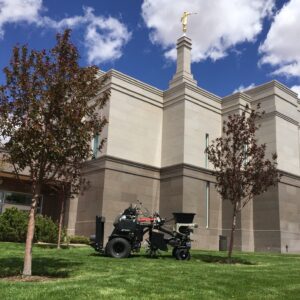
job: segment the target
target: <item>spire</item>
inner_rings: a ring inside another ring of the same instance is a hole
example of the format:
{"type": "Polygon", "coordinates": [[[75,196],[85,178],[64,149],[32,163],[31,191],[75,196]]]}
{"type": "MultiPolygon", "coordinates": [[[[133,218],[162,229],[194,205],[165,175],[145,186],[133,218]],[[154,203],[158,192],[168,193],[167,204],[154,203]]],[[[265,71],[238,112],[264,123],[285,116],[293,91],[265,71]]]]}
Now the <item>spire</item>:
{"type": "Polygon", "coordinates": [[[191,54],[192,44],[191,39],[184,35],[182,37],[177,40],[177,68],[176,73],[173,77],[169,84],[170,88],[171,88],[181,83],[186,82],[195,85],[197,85],[197,81],[193,79],[193,76],[191,72],[191,54]]]}

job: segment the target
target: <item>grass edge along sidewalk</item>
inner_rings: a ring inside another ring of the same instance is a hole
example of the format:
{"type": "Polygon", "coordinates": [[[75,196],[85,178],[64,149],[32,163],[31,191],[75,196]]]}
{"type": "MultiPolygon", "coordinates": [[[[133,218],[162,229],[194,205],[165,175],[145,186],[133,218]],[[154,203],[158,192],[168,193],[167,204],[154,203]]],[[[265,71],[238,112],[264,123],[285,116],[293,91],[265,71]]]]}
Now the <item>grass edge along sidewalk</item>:
{"type": "Polygon", "coordinates": [[[226,253],[211,251],[192,251],[192,259],[188,261],[177,261],[172,258],[170,251],[163,254],[157,259],[149,259],[144,253],[133,256],[127,259],[114,259],[98,255],[89,247],[64,249],[59,250],[41,246],[35,246],[33,250],[33,275],[50,277],[51,280],[36,282],[19,282],[4,280],[4,276],[19,275],[22,269],[24,250],[24,244],[8,243],[0,243],[0,300],[15,299],[116,299],[168,299],[300,299],[300,255],[289,255],[258,253],[235,253],[235,264],[231,265],[224,264],[226,253]]]}

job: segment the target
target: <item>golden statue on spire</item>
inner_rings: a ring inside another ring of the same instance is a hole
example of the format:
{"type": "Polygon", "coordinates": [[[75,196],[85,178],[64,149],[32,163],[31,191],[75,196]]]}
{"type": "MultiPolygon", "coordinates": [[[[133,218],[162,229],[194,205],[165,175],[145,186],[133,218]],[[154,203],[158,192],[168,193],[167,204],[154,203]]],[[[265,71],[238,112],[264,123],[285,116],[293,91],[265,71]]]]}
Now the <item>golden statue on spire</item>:
{"type": "Polygon", "coordinates": [[[183,28],[183,33],[185,34],[187,30],[188,15],[189,16],[193,14],[197,14],[198,13],[194,13],[184,12],[182,18],[181,16],[181,21],[183,28]]]}

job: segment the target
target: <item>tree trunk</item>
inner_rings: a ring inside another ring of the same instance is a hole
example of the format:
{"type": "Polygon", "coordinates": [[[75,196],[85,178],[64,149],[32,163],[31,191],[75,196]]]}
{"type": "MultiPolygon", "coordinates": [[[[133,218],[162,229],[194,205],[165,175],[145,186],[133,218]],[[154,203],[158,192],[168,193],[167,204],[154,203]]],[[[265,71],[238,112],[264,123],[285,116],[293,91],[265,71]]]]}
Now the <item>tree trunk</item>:
{"type": "Polygon", "coordinates": [[[35,224],[35,216],[36,208],[40,194],[41,187],[39,183],[33,183],[33,197],[31,202],[31,206],[29,214],[29,218],[28,223],[26,240],[25,251],[24,262],[24,266],[22,275],[25,276],[31,276],[32,274],[32,245],[34,236],[35,224]]]}
{"type": "Polygon", "coordinates": [[[231,232],[230,241],[228,252],[228,263],[231,263],[232,261],[231,259],[232,255],[234,240],[234,234],[236,226],[237,211],[238,203],[237,201],[234,205],[233,211],[232,226],[231,232]]]}
{"type": "Polygon", "coordinates": [[[61,240],[62,232],[63,222],[65,210],[65,190],[64,187],[60,193],[61,203],[60,217],[59,220],[58,234],[57,249],[60,249],[61,247],[61,240]]]}

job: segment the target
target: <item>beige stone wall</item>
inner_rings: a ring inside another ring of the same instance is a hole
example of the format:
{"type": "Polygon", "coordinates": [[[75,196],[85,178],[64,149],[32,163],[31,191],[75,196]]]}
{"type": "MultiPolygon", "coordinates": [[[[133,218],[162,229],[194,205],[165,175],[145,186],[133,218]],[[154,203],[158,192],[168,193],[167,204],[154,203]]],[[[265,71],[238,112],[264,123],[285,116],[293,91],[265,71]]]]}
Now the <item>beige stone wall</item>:
{"type": "Polygon", "coordinates": [[[162,170],[161,175],[160,212],[162,216],[168,219],[173,217],[172,212],[184,212],[197,213],[193,221],[198,224],[198,228],[194,230],[192,235],[193,243],[193,248],[210,249],[217,250],[219,246],[219,236],[221,233],[221,200],[214,187],[214,178],[207,170],[194,167],[190,167],[187,165],[179,165],[167,168],[162,170]],[[209,184],[208,202],[207,199],[206,192],[207,182],[209,184]],[[206,205],[209,207],[208,212],[206,205]]]}
{"type": "Polygon", "coordinates": [[[69,207],[69,223],[68,225],[71,232],[75,226],[75,234],[88,236],[95,233],[95,219],[96,215],[102,215],[103,194],[104,182],[104,171],[102,165],[100,164],[100,160],[92,160],[84,169],[84,178],[89,182],[89,186],[86,190],[81,192],[78,196],[78,202],[76,198],[76,203],[69,202],[71,206],[73,203],[76,207],[76,211],[69,207]],[[75,224],[71,223],[76,220],[75,224]]]}
{"type": "Polygon", "coordinates": [[[162,143],[161,166],[164,167],[171,166],[175,164],[182,163],[184,159],[184,111],[185,107],[183,101],[181,101],[168,106],[164,110],[163,120],[162,143]]]}
{"type": "Polygon", "coordinates": [[[268,115],[262,119],[260,123],[261,125],[256,135],[259,143],[265,143],[266,145],[266,158],[271,159],[273,153],[277,153],[276,132],[275,127],[276,129],[276,117],[273,115],[268,115]]]}
{"type": "Polygon", "coordinates": [[[111,71],[111,82],[109,86],[111,93],[109,104],[107,141],[106,146],[106,154],[115,157],[153,166],[160,167],[161,163],[161,153],[162,121],[163,114],[162,105],[162,92],[120,73],[115,71],[111,71]]]}
{"type": "MultiPolygon", "coordinates": [[[[227,246],[229,247],[231,232],[232,225],[233,207],[230,201],[228,200],[222,200],[222,235],[227,237],[227,246]]],[[[242,235],[245,229],[241,227],[241,219],[242,213],[237,214],[237,220],[236,227],[234,235],[234,250],[236,250],[240,251],[242,248],[242,235]]]]}
{"type": "Polygon", "coordinates": [[[164,97],[163,131],[162,138],[162,167],[172,166],[181,163],[191,164],[198,167],[205,167],[205,156],[204,152],[205,146],[205,135],[209,133],[209,140],[213,139],[219,136],[221,132],[221,105],[220,98],[193,85],[186,83],[182,83],[165,92],[164,97]]]}
{"type": "Polygon", "coordinates": [[[276,145],[278,157],[278,168],[287,172],[294,173],[292,174],[300,175],[300,167],[298,139],[298,125],[282,118],[283,117],[276,117],[276,145]]]}
{"type": "MultiPolygon", "coordinates": [[[[173,212],[179,212],[183,211],[183,179],[182,175],[180,176],[172,174],[172,170],[164,170],[162,175],[160,190],[159,212],[163,218],[169,219],[173,218],[173,212]]],[[[175,174],[177,173],[175,170],[175,174]]]]}
{"type": "Polygon", "coordinates": [[[113,223],[117,216],[121,213],[131,204],[137,204],[137,200],[141,201],[146,208],[151,212],[158,210],[159,194],[159,180],[154,177],[142,176],[135,173],[121,172],[118,170],[105,170],[105,185],[103,197],[103,212],[105,212],[106,223],[105,224],[105,239],[107,239],[113,230],[113,223]]]}
{"type": "Polygon", "coordinates": [[[272,152],[276,152],[278,155],[278,169],[298,175],[300,175],[300,156],[299,133],[299,129],[300,115],[298,109],[298,102],[297,95],[289,89],[277,81],[273,81],[245,92],[252,97],[252,105],[261,104],[261,108],[266,112],[266,115],[262,121],[262,127],[259,133],[259,140],[263,143],[267,143],[268,156],[272,152]]]}
{"type": "Polygon", "coordinates": [[[88,236],[95,233],[95,219],[96,215],[103,216],[106,218],[105,227],[105,241],[113,230],[113,223],[116,217],[126,208],[131,204],[136,204],[138,199],[152,212],[158,210],[160,189],[159,172],[157,169],[111,157],[103,157],[89,162],[85,168],[85,178],[90,181],[90,186],[83,195],[79,195],[75,229],[75,233],[88,236]]]}
{"type": "Polygon", "coordinates": [[[246,251],[250,252],[254,251],[254,247],[255,239],[254,241],[253,220],[253,200],[252,200],[247,203],[247,204],[242,210],[240,214],[241,233],[240,236],[240,248],[242,251],[246,251]]]}
{"type": "Polygon", "coordinates": [[[254,240],[254,251],[273,251],[280,252],[281,250],[280,218],[280,211],[279,200],[278,187],[272,187],[267,192],[256,197],[253,201],[253,218],[254,240]]]}
{"type": "Polygon", "coordinates": [[[221,200],[214,187],[213,182],[189,177],[184,177],[184,194],[183,211],[196,213],[194,221],[198,224],[198,228],[194,232],[192,236],[193,241],[193,247],[199,249],[203,249],[218,250],[219,244],[219,235],[221,235],[221,200]],[[208,202],[206,198],[206,190],[208,182],[209,182],[208,202]],[[208,204],[208,212],[206,206],[208,204]]]}
{"type": "MultiPolygon", "coordinates": [[[[199,100],[198,102],[186,101],[185,105],[184,138],[184,162],[195,166],[204,168],[206,167],[205,156],[206,156],[204,152],[206,147],[206,134],[208,134],[209,143],[221,135],[221,122],[222,122],[220,110],[220,104],[210,99],[206,99],[201,101],[199,100]],[[212,102],[211,106],[209,106],[209,102],[212,102]]],[[[207,167],[212,168],[212,167],[209,163],[207,167]]]]}
{"type": "Polygon", "coordinates": [[[279,185],[279,196],[280,218],[281,242],[281,252],[284,253],[288,252],[295,253],[300,253],[300,220],[299,216],[300,210],[300,179],[287,174],[282,177],[281,183],[279,185]],[[285,249],[287,245],[288,249],[285,249]]]}

